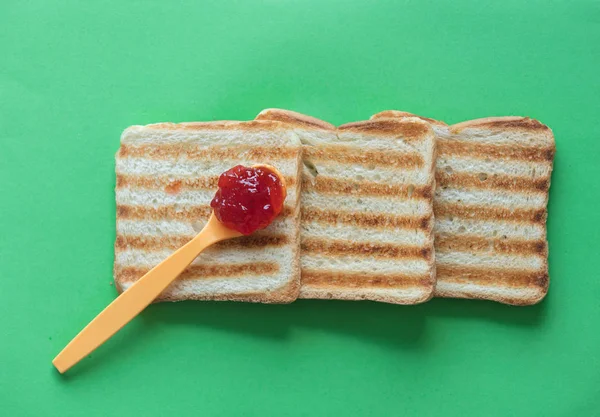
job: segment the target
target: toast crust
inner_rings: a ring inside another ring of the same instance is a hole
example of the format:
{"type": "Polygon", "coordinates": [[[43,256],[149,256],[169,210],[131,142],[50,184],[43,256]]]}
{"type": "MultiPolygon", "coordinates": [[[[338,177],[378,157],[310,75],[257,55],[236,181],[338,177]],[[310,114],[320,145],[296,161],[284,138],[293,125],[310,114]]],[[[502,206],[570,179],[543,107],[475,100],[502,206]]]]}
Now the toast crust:
{"type": "Polygon", "coordinates": [[[484,288],[484,290],[457,290],[443,289],[438,286],[435,292],[435,297],[446,298],[456,298],[498,302],[504,304],[515,306],[529,306],[537,304],[547,295],[548,289],[548,280],[543,287],[535,288],[531,295],[524,297],[511,296],[500,294],[489,295],[484,288]]]}
{"type": "Polygon", "coordinates": [[[371,116],[371,120],[386,118],[396,118],[415,117],[420,119],[433,125],[442,126],[448,126],[445,122],[439,120],[433,119],[407,112],[395,110],[386,110],[375,114],[371,116]]]}
{"type": "Polygon", "coordinates": [[[506,130],[529,131],[538,133],[542,131],[550,133],[551,131],[547,126],[536,120],[528,117],[512,116],[505,116],[503,117],[490,117],[471,120],[455,124],[450,127],[450,132],[456,134],[457,134],[468,128],[477,128],[495,130],[506,130]]]}
{"type": "Polygon", "coordinates": [[[270,108],[262,111],[256,116],[255,120],[272,121],[277,121],[303,128],[326,130],[335,130],[335,126],[329,123],[311,116],[306,115],[293,111],[275,108],[270,108]]]}
{"type": "MultiPolygon", "coordinates": [[[[287,129],[287,125],[278,121],[264,120],[253,120],[251,121],[223,121],[201,122],[188,122],[176,123],[166,122],[151,124],[143,126],[145,128],[160,130],[193,130],[191,131],[202,130],[219,131],[223,130],[250,131],[275,131],[287,129]]],[[[133,126],[128,129],[139,127],[141,126],[133,126]]]]}

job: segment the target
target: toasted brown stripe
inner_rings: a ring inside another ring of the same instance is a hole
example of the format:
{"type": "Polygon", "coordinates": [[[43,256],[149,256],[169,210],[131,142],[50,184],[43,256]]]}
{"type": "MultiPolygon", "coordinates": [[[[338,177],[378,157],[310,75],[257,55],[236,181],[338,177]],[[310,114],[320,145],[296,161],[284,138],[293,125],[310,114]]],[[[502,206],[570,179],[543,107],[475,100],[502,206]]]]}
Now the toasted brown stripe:
{"type": "MultiPolygon", "coordinates": [[[[202,219],[207,219],[213,210],[208,205],[204,206],[188,206],[179,208],[173,205],[161,206],[156,208],[141,206],[117,205],[117,218],[121,219],[152,220],[175,220],[192,221],[202,219]]],[[[286,205],[278,217],[288,217],[292,216],[294,212],[294,208],[286,205]]]]}
{"type": "Polygon", "coordinates": [[[337,240],[310,238],[303,238],[301,245],[303,253],[315,254],[365,256],[380,258],[405,259],[412,258],[430,260],[432,256],[432,252],[431,248],[415,246],[400,245],[377,243],[371,244],[337,240]]]}
{"type": "Polygon", "coordinates": [[[332,224],[341,223],[357,226],[378,228],[389,227],[424,229],[426,230],[430,228],[432,216],[413,217],[409,216],[399,216],[375,214],[364,212],[349,212],[328,210],[303,208],[301,216],[303,221],[314,221],[332,224]]]}
{"type": "Polygon", "coordinates": [[[117,236],[115,243],[115,250],[119,251],[131,249],[141,249],[149,251],[163,249],[177,249],[184,245],[191,240],[194,236],[164,236],[160,237],[146,236],[117,236]]]}
{"type": "Polygon", "coordinates": [[[511,254],[534,255],[547,256],[547,244],[544,240],[531,241],[516,239],[488,239],[478,236],[464,235],[435,234],[435,250],[442,252],[454,251],[473,252],[491,252],[511,254]]]}
{"type": "Polygon", "coordinates": [[[219,147],[215,146],[208,148],[201,147],[190,144],[147,144],[135,146],[122,144],[117,155],[121,158],[126,158],[141,157],[151,159],[159,159],[170,160],[183,157],[192,160],[234,160],[247,159],[262,162],[273,160],[289,159],[298,157],[300,151],[300,147],[285,147],[281,146],[263,147],[246,147],[242,146],[234,147],[219,147]]]}
{"type": "Polygon", "coordinates": [[[434,211],[436,218],[449,217],[455,217],[476,220],[495,220],[518,221],[523,221],[533,223],[544,223],[546,219],[546,209],[509,209],[493,207],[479,206],[471,206],[462,204],[450,203],[436,203],[434,198],[434,211]]]}
{"type": "Polygon", "coordinates": [[[365,290],[369,288],[408,288],[419,287],[425,285],[430,285],[432,281],[430,275],[404,275],[400,274],[386,275],[379,275],[359,272],[351,273],[326,272],[315,270],[307,270],[303,269],[301,273],[302,285],[326,289],[329,288],[337,288],[358,289],[365,290]]]}
{"type": "Polygon", "coordinates": [[[520,160],[530,162],[550,162],[553,160],[555,151],[553,147],[527,147],[519,145],[496,145],[492,144],[468,142],[453,140],[439,140],[437,149],[439,156],[452,155],[468,156],[473,158],[506,159],[520,160]]]}
{"type": "Polygon", "coordinates": [[[455,173],[449,174],[439,169],[436,173],[436,179],[438,186],[445,187],[459,188],[463,187],[487,189],[499,189],[511,191],[522,191],[547,192],[549,187],[549,178],[533,179],[526,177],[521,177],[493,174],[488,175],[484,173],[477,174],[463,173],[455,173]]]}
{"type": "MultiPolygon", "coordinates": [[[[214,189],[216,190],[219,177],[215,176],[196,178],[178,178],[172,179],[166,176],[139,176],[133,175],[117,174],[116,183],[116,188],[122,188],[126,187],[150,189],[163,189],[169,193],[176,193],[185,189],[199,190],[214,189]]],[[[285,177],[286,186],[290,187],[295,185],[296,177],[285,177]]]]}
{"type": "MultiPolygon", "coordinates": [[[[178,249],[191,240],[195,236],[163,236],[159,237],[153,236],[121,236],[116,237],[115,247],[117,250],[140,249],[148,251],[164,249],[178,249]]],[[[237,248],[261,248],[269,246],[283,246],[289,242],[288,236],[282,235],[262,235],[252,234],[254,235],[225,240],[214,245],[218,247],[237,248]]]]}
{"type": "Polygon", "coordinates": [[[539,271],[511,270],[503,268],[487,268],[467,266],[436,264],[437,280],[446,282],[461,283],[469,283],[499,287],[523,288],[524,287],[546,287],[548,280],[548,275],[546,271],[539,271]]]}
{"type": "Polygon", "coordinates": [[[406,153],[394,151],[376,151],[350,148],[345,146],[332,145],[324,149],[308,146],[303,147],[303,157],[314,163],[318,163],[318,161],[325,161],[336,162],[342,164],[362,164],[366,166],[382,166],[409,169],[416,169],[421,168],[424,164],[424,160],[421,154],[415,153],[406,153]]]}
{"type": "MultiPolygon", "coordinates": [[[[277,273],[279,269],[278,265],[274,263],[257,262],[255,263],[231,264],[213,265],[193,265],[188,267],[177,279],[219,278],[236,277],[242,275],[271,275],[277,273]]],[[[115,269],[117,280],[121,282],[129,282],[136,281],[148,272],[148,268],[125,267],[115,269]]]]}
{"type": "Polygon", "coordinates": [[[390,184],[385,184],[368,181],[364,181],[342,180],[334,178],[321,176],[319,175],[312,181],[308,179],[303,179],[302,186],[302,190],[313,190],[322,193],[333,193],[359,195],[390,196],[419,199],[430,199],[432,196],[432,185],[421,186],[390,184]]]}
{"type": "Polygon", "coordinates": [[[339,131],[350,131],[362,133],[366,133],[376,135],[381,135],[395,139],[397,135],[401,135],[403,139],[420,139],[425,135],[432,131],[428,124],[422,122],[399,118],[396,119],[377,119],[347,123],[338,127],[339,131]]]}

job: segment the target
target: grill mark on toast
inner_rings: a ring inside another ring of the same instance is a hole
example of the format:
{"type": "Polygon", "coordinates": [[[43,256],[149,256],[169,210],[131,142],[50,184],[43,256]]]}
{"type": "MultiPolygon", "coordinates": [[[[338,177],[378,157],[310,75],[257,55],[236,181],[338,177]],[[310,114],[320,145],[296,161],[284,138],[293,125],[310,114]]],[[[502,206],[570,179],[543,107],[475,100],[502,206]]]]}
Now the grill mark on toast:
{"type": "MultiPolygon", "coordinates": [[[[151,236],[134,236],[120,235],[116,237],[115,250],[141,249],[140,250],[152,251],[164,249],[171,249],[176,250],[190,241],[195,236],[163,236],[159,237],[151,236]]],[[[289,243],[288,237],[284,235],[254,235],[230,239],[216,243],[214,246],[221,248],[236,248],[240,249],[249,248],[260,248],[274,246],[283,246],[289,243]]]]}
{"type": "Polygon", "coordinates": [[[350,212],[326,210],[305,207],[301,209],[301,217],[303,221],[314,221],[332,224],[340,223],[358,226],[378,228],[391,227],[418,229],[428,230],[431,226],[432,220],[432,215],[418,217],[414,216],[397,216],[386,214],[377,214],[362,212],[350,212]]]}
{"type": "Polygon", "coordinates": [[[555,151],[554,147],[527,147],[520,145],[503,145],[480,143],[468,142],[456,140],[438,140],[438,155],[442,156],[449,155],[454,155],[467,156],[472,158],[507,159],[520,160],[530,162],[550,162],[553,160],[555,151]]]}
{"type": "MultiPolygon", "coordinates": [[[[219,278],[236,277],[240,275],[273,275],[279,271],[279,267],[276,263],[262,262],[256,262],[252,263],[247,263],[223,265],[224,264],[214,265],[191,265],[177,278],[180,280],[204,278],[208,279],[215,278],[219,278]]],[[[132,282],[137,280],[148,272],[151,268],[125,267],[118,267],[114,269],[118,282],[132,282]]]]}
{"type": "Polygon", "coordinates": [[[544,270],[533,271],[517,270],[512,270],[504,268],[478,267],[458,265],[439,264],[435,266],[438,280],[443,280],[444,282],[461,283],[465,284],[469,283],[486,286],[519,288],[528,287],[546,287],[548,283],[548,273],[544,270]]]}
{"type": "Polygon", "coordinates": [[[428,261],[432,259],[432,249],[427,247],[377,243],[362,243],[338,240],[311,238],[303,238],[301,245],[301,249],[303,253],[312,254],[339,255],[367,256],[378,258],[405,259],[415,258],[418,259],[424,259],[428,261]]]}
{"type": "Polygon", "coordinates": [[[506,254],[532,255],[547,256],[547,243],[543,240],[536,240],[532,241],[516,239],[489,239],[477,236],[469,235],[465,235],[445,234],[441,233],[435,235],[435,250],[441,252],[455,252],[459,251],[466,252],[490,252],[506,254]]]}
{"type": "Polygon", "coordinates": [[[393,274],[379,275],[360,272],[351,273],[331,272],[315,270],[307,270],[303,269],[301,275],[302,285],[311,287],[324,289],[331,288],[356,289],[363,290],[371,288],[394,289],[410,288],[428,286],[432,284],[432,279],[430,275],[415,275],[393,274]]]}
{"type": "MultiPolygon", "coordinates": [[[[198,190],[217,189],[219,176],[211,176],[195,178],[189,178],[177,177],[172,179],[166,176],[133,175],[121,174],[117,174],[116,181],[116,188],[118,189],[127,187],[147,189],[163,189],[169,193],[177,193],[183,189],[198,190]]],[[[286,187],[291,187],[295,185],[296,181],[295,177],[285,176],[286,187]]]]}
{"type": "Polygon", "coordinates": [[[318,176],[313,180],[304,178],[302,182],[302,190],[316,191],[323,194],[329,193],[378,196],[390,196],[418,199],[430,199],[432,196],[432,185],[421,186],[386,184],[368,181],[357,181],[320,176],[318,176]]]}
{"type": "Polygon", "coordinates": [[[500,207],[472,206],[462,204],[450,203],[439,203],[434,200],[434,213],[437,218],[448,217],[454,217],[478,220],[491,220],[520,221],[544,224],[546,220],[546,209],[512,209],[500,207]]]}
{"type": "MultiPolygon", "coordinates": [[[[117,219],[134,219],[138,220],[142,219],[149,220],[185,220],[192,221],[209,217],[212,211],[209,205],[178,207],[174,205],[170,205],[155,207],[121,205],[117,205],[117,219]]],[[[295,208],[286,205],[278,217],[289,217],[294,215],[295,208]]]]}
{"type": "Polygon", "coordinates": [[[300,147],[286,147],[282,146],[264,147],[255,146],[251,147],[238,146],[234,147],[216,147],[204,148],[189,144],[146,144],[133,146],[122,144],[119,149],[118,154],[118,158],[137,158],[141,157],[151,159],[171,160],[179,158],[183,156],[190,160],[200,160],[204,161],[217,160],[234,160],[247,159],[260,161],[290,159],[298,157],[300,151],[300,147]]]}
{"type": "Polygon", "coordinates": [[[518,177],[505,175],[493,174],[488,175],[484,173],[478,174],[473,174],[460,172],[456,172],[449,174],[439,169],[436,173],[436,184],[442,187],[463,188],[490,189],[500,189],[510,191],[529,191],[546,193],[549,187],[550,182],[549,178],[544,178],[534,179],[526,177],[518,177]]]}
{"type": "Polygon", "coordinates": [[[415,169],[423,167],[424,163],[423,156],[417,153],[411,153],[392,151],[382,151],[359,149],[355,149],[350,147],[337,145],[328,145],[325,149],[309,146],[303,146],[303,158],[310,160],[311,162],[322,161],[328,161],[343,164],[355,164],[384,166],[389,168],[393,168],[415,169]]]}
{"type": "Polygon", "coordinates": [[[338,129],[341,133],[346,131],[378,135],[382,135],[391,139],[396,135],[401,135],[403,140],[407,140],[411,141],[420,140],[432,130],[427,123],[403,119],[399,118],[395,119],[376,119],[365,121],[352,122],[339,126],[338,129]]]}

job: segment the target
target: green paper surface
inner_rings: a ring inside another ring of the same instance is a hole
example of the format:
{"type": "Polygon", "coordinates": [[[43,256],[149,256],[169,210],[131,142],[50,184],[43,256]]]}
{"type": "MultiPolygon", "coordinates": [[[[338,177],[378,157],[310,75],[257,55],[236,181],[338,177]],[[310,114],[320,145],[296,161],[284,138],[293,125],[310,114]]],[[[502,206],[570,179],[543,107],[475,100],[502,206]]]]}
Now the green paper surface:
{"type": "Polygon", "coordinates": [[[600,416],[600,195],[598,158],[600,154],[600,2],[592,0],[560,1],[314,1],[75,1],[1,1],[0,6],[0,411],[5,416],[265,416],[403,415],[428,416],[600,416]],[[549,207],[550,290],[546,300],[534,307],[516,308],[488,302],[437,299],[414,308],[365,302],[303,300],[289,305],[195,302],[152,305],[121,332],[63,377],[52,367],[51,360],[78,331],[116,296],[112,281],[113,245],[115,234],[114,157],[122,130],[132,124],[223,119],[251,119],[264,107],[290,108],[337,124],[364,119],[384,109],[407,110],[451,123],[498,114],[536,117],[554,130],[557,147],[549,207]]]}

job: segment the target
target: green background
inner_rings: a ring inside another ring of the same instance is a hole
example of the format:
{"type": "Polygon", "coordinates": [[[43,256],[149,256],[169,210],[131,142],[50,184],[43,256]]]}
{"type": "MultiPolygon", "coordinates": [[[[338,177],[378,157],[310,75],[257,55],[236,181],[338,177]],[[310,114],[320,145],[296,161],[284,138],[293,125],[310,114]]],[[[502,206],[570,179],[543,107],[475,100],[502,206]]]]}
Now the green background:
{"type": "Polygon", "coordinates": [[[181,2],[159,1],[13,1],[0,3],[0,407],[6,416],[245,415],[594,416],[600,415],[600,287],[599,234],[600,77],[600,1],[409,1],[389,2],[345,1],[181,2]],[[301,301],[285,306],[193,302],[154,305],[64,377],[56,372],[50,361],[73,336],[116,295],[111,282],[115,230],[114,159],[121,131],[129,125],[153,122],[251,118],[264,107],[282,107],[308,113],[337,124],[362,119],[384,109],[402,109],[452,122],[492,115],[529,115],[553,128],[558,146],[551,190],[549,229],[551,287],[543,304],[521,309],[485,302],[438,300],[412,308],[366,302],[301,301]]]}

